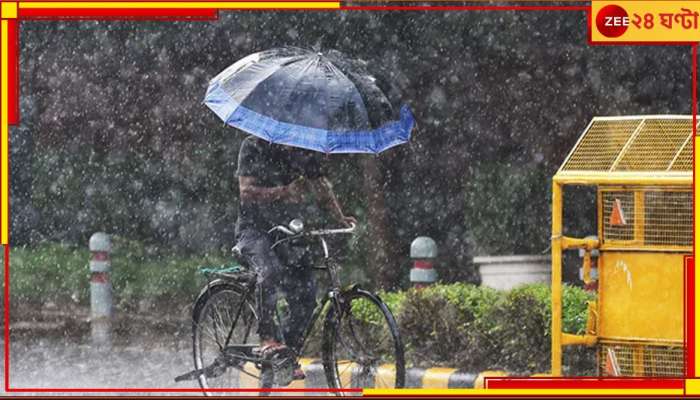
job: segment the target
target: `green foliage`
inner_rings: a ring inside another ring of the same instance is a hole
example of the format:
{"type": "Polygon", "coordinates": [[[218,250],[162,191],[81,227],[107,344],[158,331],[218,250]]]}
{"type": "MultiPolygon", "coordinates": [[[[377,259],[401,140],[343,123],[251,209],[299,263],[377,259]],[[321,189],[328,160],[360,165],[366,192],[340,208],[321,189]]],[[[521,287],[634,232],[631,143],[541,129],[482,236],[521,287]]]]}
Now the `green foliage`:
{"type": "Polygon", "coordinates": [[[38,304],[48,301],[58,302],[63,301],[75,301],[84,303],[88,301],[89,289],[89,271],[88,267],[89,253],[86,248],[80,248],[61,243],[46,243],[35,249],[23,247],[12,248],[10,255],[10,291],[13,301],[38,304]]]}
{"type": "Polygon", "coordinates": [[[381,299],[394,314],[400,313],[402,309],[402,305],[405,300],[406,295],[405,292],[381,292],[378,294],[381,299]]]}
{"type": "MultiPolygon", "coordinates": [[[[354,316],[361,320],[377,324],[381,322],[383,316],[380,310],[372,303],[364,298],[353,300],[352,305],[352,311],[354,316]]],[[[397,315],[402,309],[405,302],[406,294],[405,292],[387,292],[383,291],[378,293],[379,298],[384,302],[394,315],[397,315]]]]}
{"type": "MultiPolygon", "coordinates": [[[[512,373],[523,374],[549,371],[550,358],[550,333],[551,315],[549,286],[540,284],[522,286],[506,292],[467,284],[458,283],[446,285],[434,285],[421,290],[411,289],[404,292],[380,294],[397,318],[407,351],[407,359],[411,365],[425,367],[437,365],[452,366],[469,370],[504,369],[512,373]]],[[[577,287],[563,286],[563,309],[564,331],[571,333],[582,333],[585,329],[587,307],[586,302],[592,300],[592,295],[577,287]]],[[[586,375],[594,373],[593,354],[590,350],[577,348],[566,352],[564,369],[569,374],[586,375]]],[[[367,318],[377,317],[358,307],[357,314],[367,318]]]]}
{"type": "MultiPolygon", "coordinates": [[[[407,349],[409,354],[408,358],[417,364],[425,366],[433,361],[449,366],[461,358],[460,366],[474,367],[469,358],[460,355],[465,352],[470,353],[477,347],[482,337],[468,334],[472,332],[478,332],[479,322],[498,299],[500,294],[494,290],[466,284],[454,284],[450,285],[435,285],[423,290],[412,289],[407,292],[405,303],[398,317],[402,332],[406,340],[407,349]],[[430,358],[420,356],[430,354],[430,358]]],[[[483,357],[471,358],[472,361],[480,361],[483,357]]]]}
{"type": "MultiPolygon", "coordinates": [[[[197,256],[184,256],[169,254],[159,254],[137,242],[114,236],[111,279],[114,289],[115,306],[120,309],[131,311],[140,306],[152,306],[167,305],[171,307],[186,307],[191,303],[203,284],[205,278],[196,272],[201,265],[222,265],[228,260],[224,257],[216,254],[197,256]]],[[[50,301],[58,303],[69,301],[87,305],[89,301],[89,253],[87,249],[57,243],[45,243],[31,248],[25,247],[13,248],[11,254],[11,266],[10,281],[12,298],[19,301],[40,304],[50,301]]]]}
{"type": "Polygon", "coordinates": [[[486,352],[493,357],[492,361],[499,367],[518,372],[529,371],[546,371],[550,356],[549,348],[550,344],[550,326],[551,316],[549,300],[549,288],[544,285],[529,285],[514,289],[504,294],[503,298],[498,302],[494,306],[481,322],[488,328],[487,332],[491,340],[486,352]]]}

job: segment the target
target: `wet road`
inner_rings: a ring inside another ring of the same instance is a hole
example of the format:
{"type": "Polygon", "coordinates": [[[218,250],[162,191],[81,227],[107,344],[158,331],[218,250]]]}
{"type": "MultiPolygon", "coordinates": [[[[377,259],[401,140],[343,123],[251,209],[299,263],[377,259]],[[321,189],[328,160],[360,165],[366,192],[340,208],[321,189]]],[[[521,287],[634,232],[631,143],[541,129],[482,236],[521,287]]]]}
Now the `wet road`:
{"type": "MultiPolygon", "coordinates": [[[[10,387],[14,389],[60,389],[55,391],[45,392],[13,392],[9,394],[16,395],[79,395],[170,396],[184,395],[195,396],[203,395],[196,381],[174,383],[174,377],[192,369],[191,341],[185,336],[172,339],[163,334],[115,339],[111,348],[102,348],[92,345],[88,339],[79,339],[56,336],[29,335],[25,334],[19,337],[12,336],[10,342],[10,387]],[[133,390],[128,392],[79,392],[85,388],[116,389],[127,388],[133,390]],[[151,391],[138,391],[143,388],[172,389],[188,388],[198,390],[185,392],[151,391]],[[72,389],[69,391],[58,391],[61,389],[72,389]]],[[[322,393],[314,392],[297,392],[293,393],[275,393],[279,395],[317,395],[322,393]]],[[[244,394],[248,396],[259,394],[255,392],[237,393],[233,392],[226,395],[244,394]]],[[[4,350],[4,341],[0,349],[4,350]]],[[[5,395],[9,393],[0,390],[5,395]]]]}
{"type": "MultiPolygon", "coordinates": [[[[111,349],[99,348],[90,344],[89,340],[74,340],[58,337],[39,337],[24,336],[10,340],[10,388],[60,388],[69,389],[92,388],[157,388],[161,389],[184,388],[198,388],[196,381],[175,383],[173,377],[188,370],[192,364],[190,342],[185,340],[122,339],[115,342],[111,349]]],[[[131,395],[166,395],[179,393],[155,392],[131,393],[131,395]]],[[[77,395],[80,393],[63,393],[77,395]]]]}

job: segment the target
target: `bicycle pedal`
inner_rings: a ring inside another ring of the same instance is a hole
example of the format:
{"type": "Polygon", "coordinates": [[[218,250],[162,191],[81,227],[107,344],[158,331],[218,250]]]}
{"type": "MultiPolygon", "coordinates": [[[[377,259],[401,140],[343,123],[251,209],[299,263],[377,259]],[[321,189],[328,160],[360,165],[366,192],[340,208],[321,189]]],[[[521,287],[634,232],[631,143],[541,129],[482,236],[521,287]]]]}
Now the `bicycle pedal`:
{"type": "Polygon", "coordinates": [[[215,362],[215,363],[208,367],[191,371],[187,373],[178,376],[174,378],[175,382],[178,382],[190,380],[195,380],[203,375],[208,378],[215,378],[222,375],[226,371],[226,367],[220,363],[215,362]]]}
{"type": "Polygon", "coordinates": [[[276,387],[284,387],[289,385],[295,379],[294,372],[297,366],[295,352],[291,349],[284,346],[268,349],[262,348],[254,348],[252,353],[258,355],[262,358],[261,367],[263,375],[265,375],[265,379],[272,383],[276,387]]]}
{"type": "Polygon", "coordinates": [[[202,374],[202,370],[195,370],[178,376],[174,378],[174,382],[178,382],[190,380],[195,380],[202,374]]]}

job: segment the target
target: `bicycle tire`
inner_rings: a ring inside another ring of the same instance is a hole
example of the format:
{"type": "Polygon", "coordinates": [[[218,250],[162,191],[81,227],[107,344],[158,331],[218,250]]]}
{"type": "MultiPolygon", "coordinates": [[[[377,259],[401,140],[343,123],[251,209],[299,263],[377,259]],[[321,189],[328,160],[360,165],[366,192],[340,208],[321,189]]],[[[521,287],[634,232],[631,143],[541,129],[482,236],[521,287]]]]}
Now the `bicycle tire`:
{"type": "MultiPolygon", "coordinates": [[[[253,301],[244,287],[233,282],[220,280],[212,283],[201,293],[194,306],[192,315],[193,343],[193,354],[195,369],[199,370],[213,363],[215,358],[222,353],[221,348],[234,344],[238,345],[259,344],[259,340],[257,336],[257,320],[253,301]],[[238,307],[242,306],[238,321],[233,325],[238,307]]],[[[198,381],[206,396],[210,396],[235,394],[237,388],[268,388],[272,386],[270,379],[261,379],[260,370],[251,363],[247,362],[239,366],[242,370],[234,366],[228,366],[221,376],[208,377],[204,374],[199,375],[198,381]]],[[[243,395],[249,395],[253,393],[238,391],[243,395]]]]}
{"type": "MultiPolygon", "coordinates": [[[[405,386],[405,367],[404,348],[395,319],[386,305],[376,294],[360,289],[356,289],[351,292],[342,294],[339,301],[329,308],[324,323],[323,356],[323,364],[328,386],[334,389],[363,388],[368,387],[401,388],[405,386]],[[369,345],[374,349],[374,353],[358,353],[359,349],[369,345]]],[[[347,392],[337,391],[337,395],[347,394],[347,392]]]]}

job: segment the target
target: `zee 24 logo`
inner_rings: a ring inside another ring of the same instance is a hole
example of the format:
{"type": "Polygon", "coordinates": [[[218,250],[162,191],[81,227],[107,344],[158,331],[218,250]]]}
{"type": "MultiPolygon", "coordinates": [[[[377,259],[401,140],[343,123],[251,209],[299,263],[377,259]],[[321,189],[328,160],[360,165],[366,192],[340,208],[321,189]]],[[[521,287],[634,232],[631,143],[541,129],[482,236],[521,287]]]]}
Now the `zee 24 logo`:
{"type": "Polygon", "coordinates": [[[599,32],[603,35],[610,38],[614,38],[622,36],[627,30],[630,24],[639,29],[644,29],[649,30],[654,28],[657,22],[657,16],[659,25],[669,30],[675,27],[679,27],[685,30],[698,28],[700,14],[689,9],[681,7],[680,12],[674,13],[660,13],[656,16],[651,13],[638,14],[633,13],[631,18],[625,9],[617,5],[608,5],[600,9],[596,17],[596,26],[599,32]]]}
{"type": "Polygon", "coordinates": [[[625,9],[617,5],[608,5],[600,9],[596,17],[596,26],[599,32],[603,35],[610,38],[614,38],[622,36],[627,30],[630,23],[630,19],[625,9]]]}

